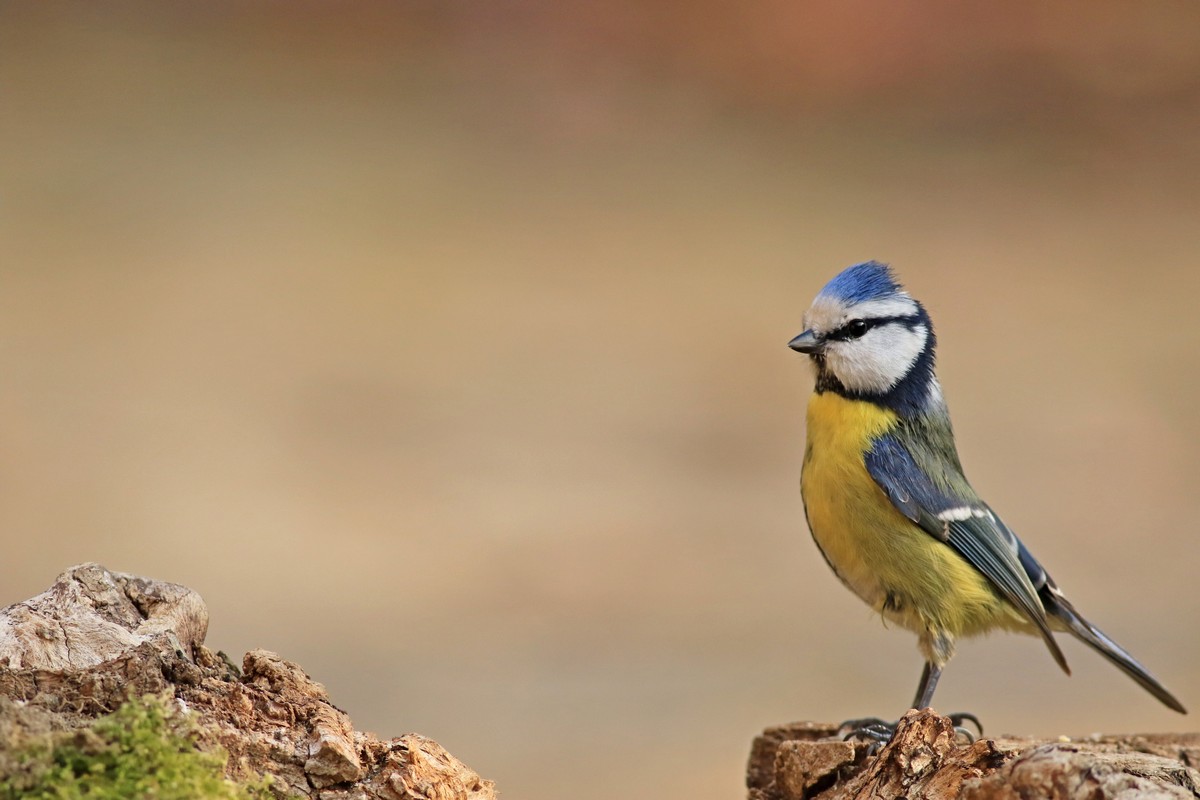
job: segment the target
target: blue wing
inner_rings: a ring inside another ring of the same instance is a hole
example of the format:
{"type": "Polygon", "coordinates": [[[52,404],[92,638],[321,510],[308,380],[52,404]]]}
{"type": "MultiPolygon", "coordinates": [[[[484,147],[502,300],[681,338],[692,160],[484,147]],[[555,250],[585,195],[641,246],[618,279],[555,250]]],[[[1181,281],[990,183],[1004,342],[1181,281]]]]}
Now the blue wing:
{"type": "MultiPolygon", "coordinates": [[[[1047,621],[1047,612],[1037,592],[1047,581],[1045,573],[1008,528],[991,509],[971,492],[965,496],[956,494],[950,487],[950,481],[935,482],[919,465],[903,442],[893,434],[879,438],[865,455],[865,464],[869,473],[899,511],[932,536],[947,544],[985,576],[1008,601],[1023,612],[1038,629],[1055,659],[1064,670],[1069,672],[1064,656],[1054,640],[1047,621]]],[[[957,465],[947,463],[945,468],[957,470],[957,465]]]]}

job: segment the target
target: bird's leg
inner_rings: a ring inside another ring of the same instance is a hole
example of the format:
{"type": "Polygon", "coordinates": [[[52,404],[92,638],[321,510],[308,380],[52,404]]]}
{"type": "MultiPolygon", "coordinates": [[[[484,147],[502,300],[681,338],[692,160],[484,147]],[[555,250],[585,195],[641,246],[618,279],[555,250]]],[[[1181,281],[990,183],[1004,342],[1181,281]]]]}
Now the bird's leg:
{"type": "Polygon", "coordinates": [[[938,666],[926,660],[912,708],[919,709],[930,707],[933,695],[942,671],[942,667],[938,666]]]}
{"type": "MultiPolygon", "coordinates": [[[[931,706],[932,698],[942,671],[942,667],[926,661],[914,701],[913,708],[920,709],[931,706]]],[[[982,725],[976,716],[968,712],[958,712],[947,715],[954,725],[956,733],[963,736],[972,742],[977,737],[963,726],[963,722],[971,722],[975,727],[978,735],[982,735],[983,731],[982,725]]]]}
{"type": "MultiPolygon", "coordinates": [[[[887,743],[894,734],[899,721],[889,722],[879,718],[872,717],[848,720],[841,724],[839,731],[847,731],[842,738],[846,740],[854,738],[869,740],[877,744],[887,743]]],[[[941,667],[935,668],[931,662],[926,661],[920,681],[914,708],[923,708],[927,706],[941,672],[941,667]]]]}
{"type": "MultiPolygon", "coordinates": [[[[838,731],[846,730],[843,739],[859,738],[869,740],[877,744],[886,743],[894,735],[898,722],[890,722],[877,718],[864,718],[844,721],[838,731]]],[[[926,661],[924,665],[913,705],[913,709],[921,709],[929,707],[943,668],[930,661],[926,661]]],[[[976,736],[962,726],[964,722],[972,722],[978,731],[978,735],[982,735],[982,725],[973,714],[963,712],[948,715],[957,733],[973,743],[976,736]]]]}

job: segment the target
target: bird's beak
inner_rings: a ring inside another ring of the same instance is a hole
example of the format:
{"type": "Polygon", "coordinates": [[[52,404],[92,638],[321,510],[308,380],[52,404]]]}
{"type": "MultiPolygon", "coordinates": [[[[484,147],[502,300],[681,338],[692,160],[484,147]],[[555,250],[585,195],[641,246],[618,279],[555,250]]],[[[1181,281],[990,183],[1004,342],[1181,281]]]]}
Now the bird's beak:
{"type": "Polygon", "coordinates": [[[788,345],[792,350],[802,353],[814,355],[818,355],[822,353],[824,349],[824,343],[811,329],[805,331],[791,340],[788,345]]]}

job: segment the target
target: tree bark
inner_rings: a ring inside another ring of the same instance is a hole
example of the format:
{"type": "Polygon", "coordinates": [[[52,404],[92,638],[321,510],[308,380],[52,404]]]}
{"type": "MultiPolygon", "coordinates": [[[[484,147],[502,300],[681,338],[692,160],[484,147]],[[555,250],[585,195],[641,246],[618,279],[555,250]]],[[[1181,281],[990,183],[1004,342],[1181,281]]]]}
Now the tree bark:
{"type": "Polygon", "coordinates": [[[952,800],[1028,800],[1035,797],[1056,800],[1095,800],[1147,798],[1200,798],[1200,774],[1191,766],[1200,763],[1200,734],[1090,737],[1084,740],[981,739],[970,744],[957,735],[950,720],[927,708],[908,712],[900,721],[893,739],[875,753],[868,743],[843,741],[834,725],[807,722],[769,728],[753,742],[747,773],[748,800],[952,800]]]}

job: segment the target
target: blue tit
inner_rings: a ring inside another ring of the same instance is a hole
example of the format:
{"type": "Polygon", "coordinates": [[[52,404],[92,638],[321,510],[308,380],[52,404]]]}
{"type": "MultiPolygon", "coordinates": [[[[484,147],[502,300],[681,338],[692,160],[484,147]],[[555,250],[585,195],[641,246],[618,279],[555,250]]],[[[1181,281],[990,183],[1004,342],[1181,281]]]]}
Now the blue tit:
{"type": "Polygon", "coordinates": [[[940,382],[935,375],[935,332],[925,308],[902,288],[887,265],[868,261],[845,269],[822,288],[804,317],[805,331],[790,341],[788,347],[810,357],[815,368],[815,387],[807,408],[807,441],[800,480],[805,513],[812,536],[832,571],[853,592],[887,620],[916,633],[925,663],[913,707],[928,708],[942,670],[954,653],[956,640],[998,629],[1039,635],[1060,667],[1070,673],[1053,633],[1065,631],[1101,654],[1168,707],[1185,714],[1184,705],[1124,649],[1080,615],[1044,569],[995,512],[975,492],[964,476],[940,382]]]}

